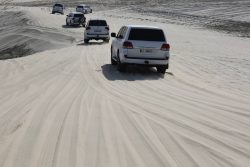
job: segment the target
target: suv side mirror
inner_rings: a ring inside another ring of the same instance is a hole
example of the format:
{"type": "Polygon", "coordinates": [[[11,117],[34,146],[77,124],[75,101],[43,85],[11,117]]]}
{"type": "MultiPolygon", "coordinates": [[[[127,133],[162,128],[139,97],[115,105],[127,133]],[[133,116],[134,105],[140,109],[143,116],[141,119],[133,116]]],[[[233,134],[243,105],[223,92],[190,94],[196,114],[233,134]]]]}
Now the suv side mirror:
{"type": "Polygon", "coordinates": [[[111,35],[111,37],[116,37],[116,33],[112,32],[111,35]]]}

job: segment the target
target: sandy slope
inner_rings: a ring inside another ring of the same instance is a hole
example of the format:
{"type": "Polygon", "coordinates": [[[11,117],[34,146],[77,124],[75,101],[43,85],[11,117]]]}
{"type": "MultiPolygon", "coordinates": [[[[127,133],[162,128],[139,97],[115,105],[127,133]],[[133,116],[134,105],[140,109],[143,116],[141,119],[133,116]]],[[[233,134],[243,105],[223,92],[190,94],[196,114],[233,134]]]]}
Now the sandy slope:
{"type": "MultiPolygon", "coordinates": [[[[71,166],[104,167],[130,166],[145,167],[159,166],[166,167],[199,167],[248,167],[250,162],[250,123],[249,56],[249,39],[242,39],[208,31],[191,29],[187,27],[172,25],[166,25],[156,18],[150,17],[137,19],[136,14],[126,15],[120,11],[113,16],[113,12],[99,13],[88,17],[105,17],[108,21],[112,30],[117,31],[120,26],[127,23],[154,24],[164,28],[172,47],[171,68],[165,76],[160,75],[153,69],[130,68],[128,73],[120,74],[110,63],[110,44],[95,42],[89,45],[85,45],[80,41],[70,47],[48,51],[21,58],[4,61],[0,61],[0,167],[67,167],[71,166]]],[[[50,28],[57,28],[65,34],[83,34],[83,28],[63,28],[65,17],[50,15],[48,11],[37,8],[24,9],[33,16],[34,24],[50,28]]]]}
{"type": "MultiPolygon", "coordinates": [[[[46,8],[41,8],[41,14],[36,13],[32,8],[12,7],[7,7],[4,11],[1,5],[0,7],[1,11],[0,28],[0,44],[0,59],[5,59],[25,56],[28,55],[46,50],[65,47],[70,46],[77,40],[78,34],[72,32],[63,33],[67,30],[62,27],[61,19],[58,23],[59,15],[52,17],[50,13],[50,9],[46,8]],[[40,22],[50,22],[46,24],[55,25],[48,27],[40,22]],[[38,20],[35,15],[40,15],[38,20]],[[51,20],[46,18],[51,16],[51,20]]],[[[61,18],[65,18],[65,16],[61,16],[61,18]]]]}

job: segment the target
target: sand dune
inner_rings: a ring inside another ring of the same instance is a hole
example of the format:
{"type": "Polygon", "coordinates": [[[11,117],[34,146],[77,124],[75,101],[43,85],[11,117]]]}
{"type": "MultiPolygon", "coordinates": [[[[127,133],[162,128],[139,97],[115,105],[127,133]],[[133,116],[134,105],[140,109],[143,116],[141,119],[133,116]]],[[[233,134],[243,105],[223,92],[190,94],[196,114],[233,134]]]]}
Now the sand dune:
{"type": "Polygon", "coordinates": [[[248,167],[250,162],[250,111],[249,66],[250,40],[210,31],[164,23],[157,17],[144,17],[138,14],[109,11],[88,15],[88,18],[106,18],[112,31],[117,32],[120,27],[125,24],[154,24],[163,28],[167,33],[168,40],[172,46],[170,68],[164,76],[159,74],[152,68],[129,67],[128,73],[119,73],[114,66],[110,65],[110,44],[94,41],[88,45],[83,44],[83,28],[71,28],[65,27],[65,16],[57,15],[52,15],[44,8],[29,8],[23,7],[14,10],[22,10],[31,21],[29,33],[35,35],[39,31],[43,32],[36,39],[65,41],[68,36],[75,39],[75,43],[68,44],[60,49],[56,48],[21,58],[0,61],[0,167],[70,167],[86,166],[107,167],[127,166],[148,167],[156,166],[187,167],[248,167]],[[62,38],[54,34],[62,34],[62,38]]]}
{"type": "MultiPolygon", "coordinates": [[[[70,33],[64,34],[61,25],[57,28],[53,27],[46,27],[39,23],[41,21],[35,20],[37,19],[33,17],[36,15],[36,12],[31,13],[30,11],[23,8],[18,7],[16,8],[12,8],[2,13],[0,23],[1,24],[0,29],[0,36],[1,34],[0,43],[1,43],[0,48],[0,59],[5,59],[25,56],[38,52],[50,49],[60,48],[69,46],[77,40],[77,38],[74,34],[70,33]]],[[[44,9],[42,13],[46,13],[45,17],[39,19],[45,19],[50,16],[48,10],[44,11],[44,9]]]]}

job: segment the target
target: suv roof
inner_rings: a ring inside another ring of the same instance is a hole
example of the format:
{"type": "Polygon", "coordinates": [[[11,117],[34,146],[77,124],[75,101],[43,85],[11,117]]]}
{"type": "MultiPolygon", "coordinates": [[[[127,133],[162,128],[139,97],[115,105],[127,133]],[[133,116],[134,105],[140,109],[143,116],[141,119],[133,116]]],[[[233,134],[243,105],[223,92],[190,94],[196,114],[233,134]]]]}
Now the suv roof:
{"type": "Polygon", "coordinates": [[[54,6],[56,5],[65,6],[63,4],[59,3],[55,3],[54,6]]]}
{"type": "Polygon", "coordinates": [[[78,12],[70,12],[70,14],[82,14],[84,13],[78,12]]]}
{"type": "Polygon", "coordinates": [[[89,5],[84,4],[80,4],[76,6],[88,6],[89,8],[89,5]]]}
{"type": "Polygon", "coordinates": [[[151,29],[161,29],[161,28],[154,26],[140,25],[126,25],[126,27],[131,28],[138,28],[151,29]]]}

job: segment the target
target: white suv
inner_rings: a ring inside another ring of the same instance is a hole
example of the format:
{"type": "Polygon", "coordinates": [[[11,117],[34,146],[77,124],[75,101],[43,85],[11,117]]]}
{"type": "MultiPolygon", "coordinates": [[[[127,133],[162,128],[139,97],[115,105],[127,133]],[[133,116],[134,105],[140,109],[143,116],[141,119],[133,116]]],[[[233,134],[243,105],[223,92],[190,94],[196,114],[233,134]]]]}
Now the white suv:
{"type": "Polygon", "coordinates": [[[110,38],[109,31],[109,27],[106,21],[107,20],[91,19],[91,21],[90,19],[86,25],[86,28],[84,34],[84,42],[86,43],[90,42],[88,41],[94,39],[96,40],[100,40],[100,39],[106,42],[109,42],[110,38]]]}
{"type": "Polygon", "coordinates": [[[148,66],[156,67],[158,72],[165,74],[166,69],[168,69],[169,63],[169,59],[170,53],[169,55],[170,46],[167,42],[163,30],[157,27],[134,25],[122,26],[117,35],[115,33],[111,33],[111,35],[114,39],[111,46],[111,64],[113,65],[117,64],[118,71],[124,72],[126,69],[126,65],[129,64],[145,65],[148,66]]]}
{"type": "Polygon", "coordinates": [[[68,14],[66,18],[66,24],[67,26],[78,25],[83,25],[81,26],[85,27],[85,23],[86,19],[83,13],[77,12],[72,12],[68,14]]]}
{"type": "Polygon", "coordinates": [[[91,10],[90,6],[84,4],[80,4],[82,5],[78,5],[76,8],[76,11],[79,12],[86,14],[91,13],[92,13],[92,8],[91,10]]]}

